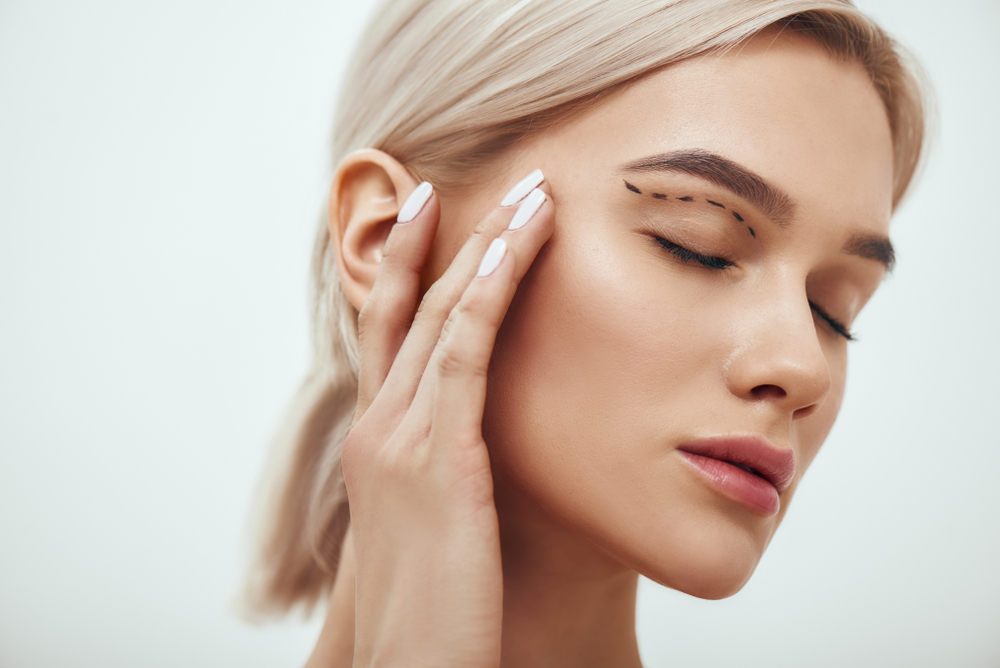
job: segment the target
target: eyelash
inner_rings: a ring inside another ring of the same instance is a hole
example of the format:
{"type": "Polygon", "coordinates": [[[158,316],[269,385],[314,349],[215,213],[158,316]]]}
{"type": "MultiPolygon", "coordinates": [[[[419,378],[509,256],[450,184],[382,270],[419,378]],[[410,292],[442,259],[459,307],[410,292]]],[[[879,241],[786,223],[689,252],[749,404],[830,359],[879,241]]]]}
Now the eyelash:
{"type": "MultiPolygon", "coordinates": [[[[713,270],[724,270],[734,265],[732,261],[717,257],[704,255],[697,253],[661,237],[655,236],[656,241],[667,251],[686,263],[694,261],[706,268],[713,270]]],[[[815,303],[810,300],[809,304],[814,313],[821,319],[838,335],[849,341],[855,341],[856,337],[839,321],[829,315],[815,303]]]]}
{"type": "Polygon", "coordinates": [[[694,261],[709,269],[716,270],[723,270],[729,267],[733,266],[733,262],[717,257],[703,255],[690,250],[658,236],[654,238],[663,248],[686,263],[694,261]]]}
{"type": "Polygon", "coordinates": [[[834,318],[830,316],[817,305],[810,301],[809,304],[813,311],[838,335],[850,342],[857,341],[856,337],[840,322],[834,318]]]}

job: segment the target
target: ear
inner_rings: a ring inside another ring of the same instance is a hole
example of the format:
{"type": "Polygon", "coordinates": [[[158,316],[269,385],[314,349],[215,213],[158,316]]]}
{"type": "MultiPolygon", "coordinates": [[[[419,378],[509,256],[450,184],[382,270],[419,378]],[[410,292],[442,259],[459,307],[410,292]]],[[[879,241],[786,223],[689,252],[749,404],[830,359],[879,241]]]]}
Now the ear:
{"type": "Polygon", "coordinates": [[[347,297],[355,308],[360,310],[371,290],[382,259],[382,249],[402,205],[418,184],[402,164],[390,155],[375,149],[363,149],[347,156],[339,165],[334,175],[328,203],[328,221],[330,237],[335,251],[339,275],[347,297]]]}

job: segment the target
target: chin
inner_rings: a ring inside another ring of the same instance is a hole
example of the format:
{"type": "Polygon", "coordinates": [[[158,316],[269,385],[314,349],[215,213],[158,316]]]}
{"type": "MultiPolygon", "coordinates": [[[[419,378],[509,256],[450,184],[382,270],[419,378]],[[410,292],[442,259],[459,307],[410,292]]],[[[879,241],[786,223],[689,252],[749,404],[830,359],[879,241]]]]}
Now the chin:
{"type": "Polygon", "coordinates": [[[735,595],[746,585],[756,568],[758,559],[748,559],[739,554],[717,552],[679,569],[675,565],[668,581],[657,580],[656,573],[642,573],[647,577],[677,591],[702,599],[719,600],[735,595]]]}
{"type": "Polygon", "coordinates": [[[660,537],[659,545],[646,543],[632,546],[631,550],[619,550],[617,555],[622,563],[649,579],[669,588],[703,599],[716,600],[727,598],[739,592],[751,578],[762,556],[765,547],[756,533],[740,526],[734,526],[729,519],[701,520],[693,518],[660,537]]]}

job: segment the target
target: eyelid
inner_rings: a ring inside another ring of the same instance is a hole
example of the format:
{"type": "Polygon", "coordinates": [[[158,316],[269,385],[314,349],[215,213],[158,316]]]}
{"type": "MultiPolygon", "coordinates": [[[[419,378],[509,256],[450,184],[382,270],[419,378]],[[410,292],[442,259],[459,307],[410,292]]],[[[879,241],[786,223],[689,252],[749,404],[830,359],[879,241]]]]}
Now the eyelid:
{"type": "MultiPolygon", "coordinates": [[[[663,248],[686,264],[695,261],[707,269],[721,271],[732,267],[735,263],[724,258],[700,254],[655,233],[654,238],[663,248]]],[[[842,323],[830,315],[816,303],[810,300],[809,304],[814,313],[836,334],[849,342],[853,342],[857,340],[853,333],[842,323]]]]}

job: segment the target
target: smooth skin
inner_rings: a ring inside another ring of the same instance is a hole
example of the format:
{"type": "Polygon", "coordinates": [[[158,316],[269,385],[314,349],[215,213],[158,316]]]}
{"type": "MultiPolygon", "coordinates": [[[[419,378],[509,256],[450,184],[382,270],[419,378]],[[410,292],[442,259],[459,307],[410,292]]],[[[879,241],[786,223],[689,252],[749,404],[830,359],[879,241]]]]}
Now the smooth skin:
{"type": "Polygon", "coordinates": [[[766,32],[726,55],[701,57],[656,72],[564,124],[531,138],[497,159],[497,178],[459,193],[434,194],[411,222],[394,224],[395,216],[419,183],[397,161],[378,151],[357,152],[339,165],[331,195],[330,221],[345,291],[360,311],[361,371],[358,414],[342,454],[353,522],[312,666],[527,666],[640,666],[633,625],[637,573],[698,597],[719,598],[733,594],[747,582],[837,415],[845,386],[848,340],[831,325],[830,317],[849,328],[884,276],[885,264],[849,250],[852,238],[886,236],[892,207],[892,145],[884,108],[860,65],[834,61],[819,47],[800,37],[766,32]],[[713,489],[677,452],[683,443],[712,436],[754,434],[795,452],[797,468],[774,516],[754,511],[713,489]],[[792,206],[780,220],[715,182],[680,172],[629,173],[626,166],[645,157],[694,149],[711,151],[751,170],[789,196],[792,206]],[[505,231],[516,207],[497,207],[507,189],[535,167],[545,172],[546,203],[523,229],[505,231]],[[488,245],[498,235],[508,243],[504,258],[490,276],[474,276],[488,245]],[[722,258],[733,265],[719,270],[668,248],[664,240],[704,257],[722,258]]]}

